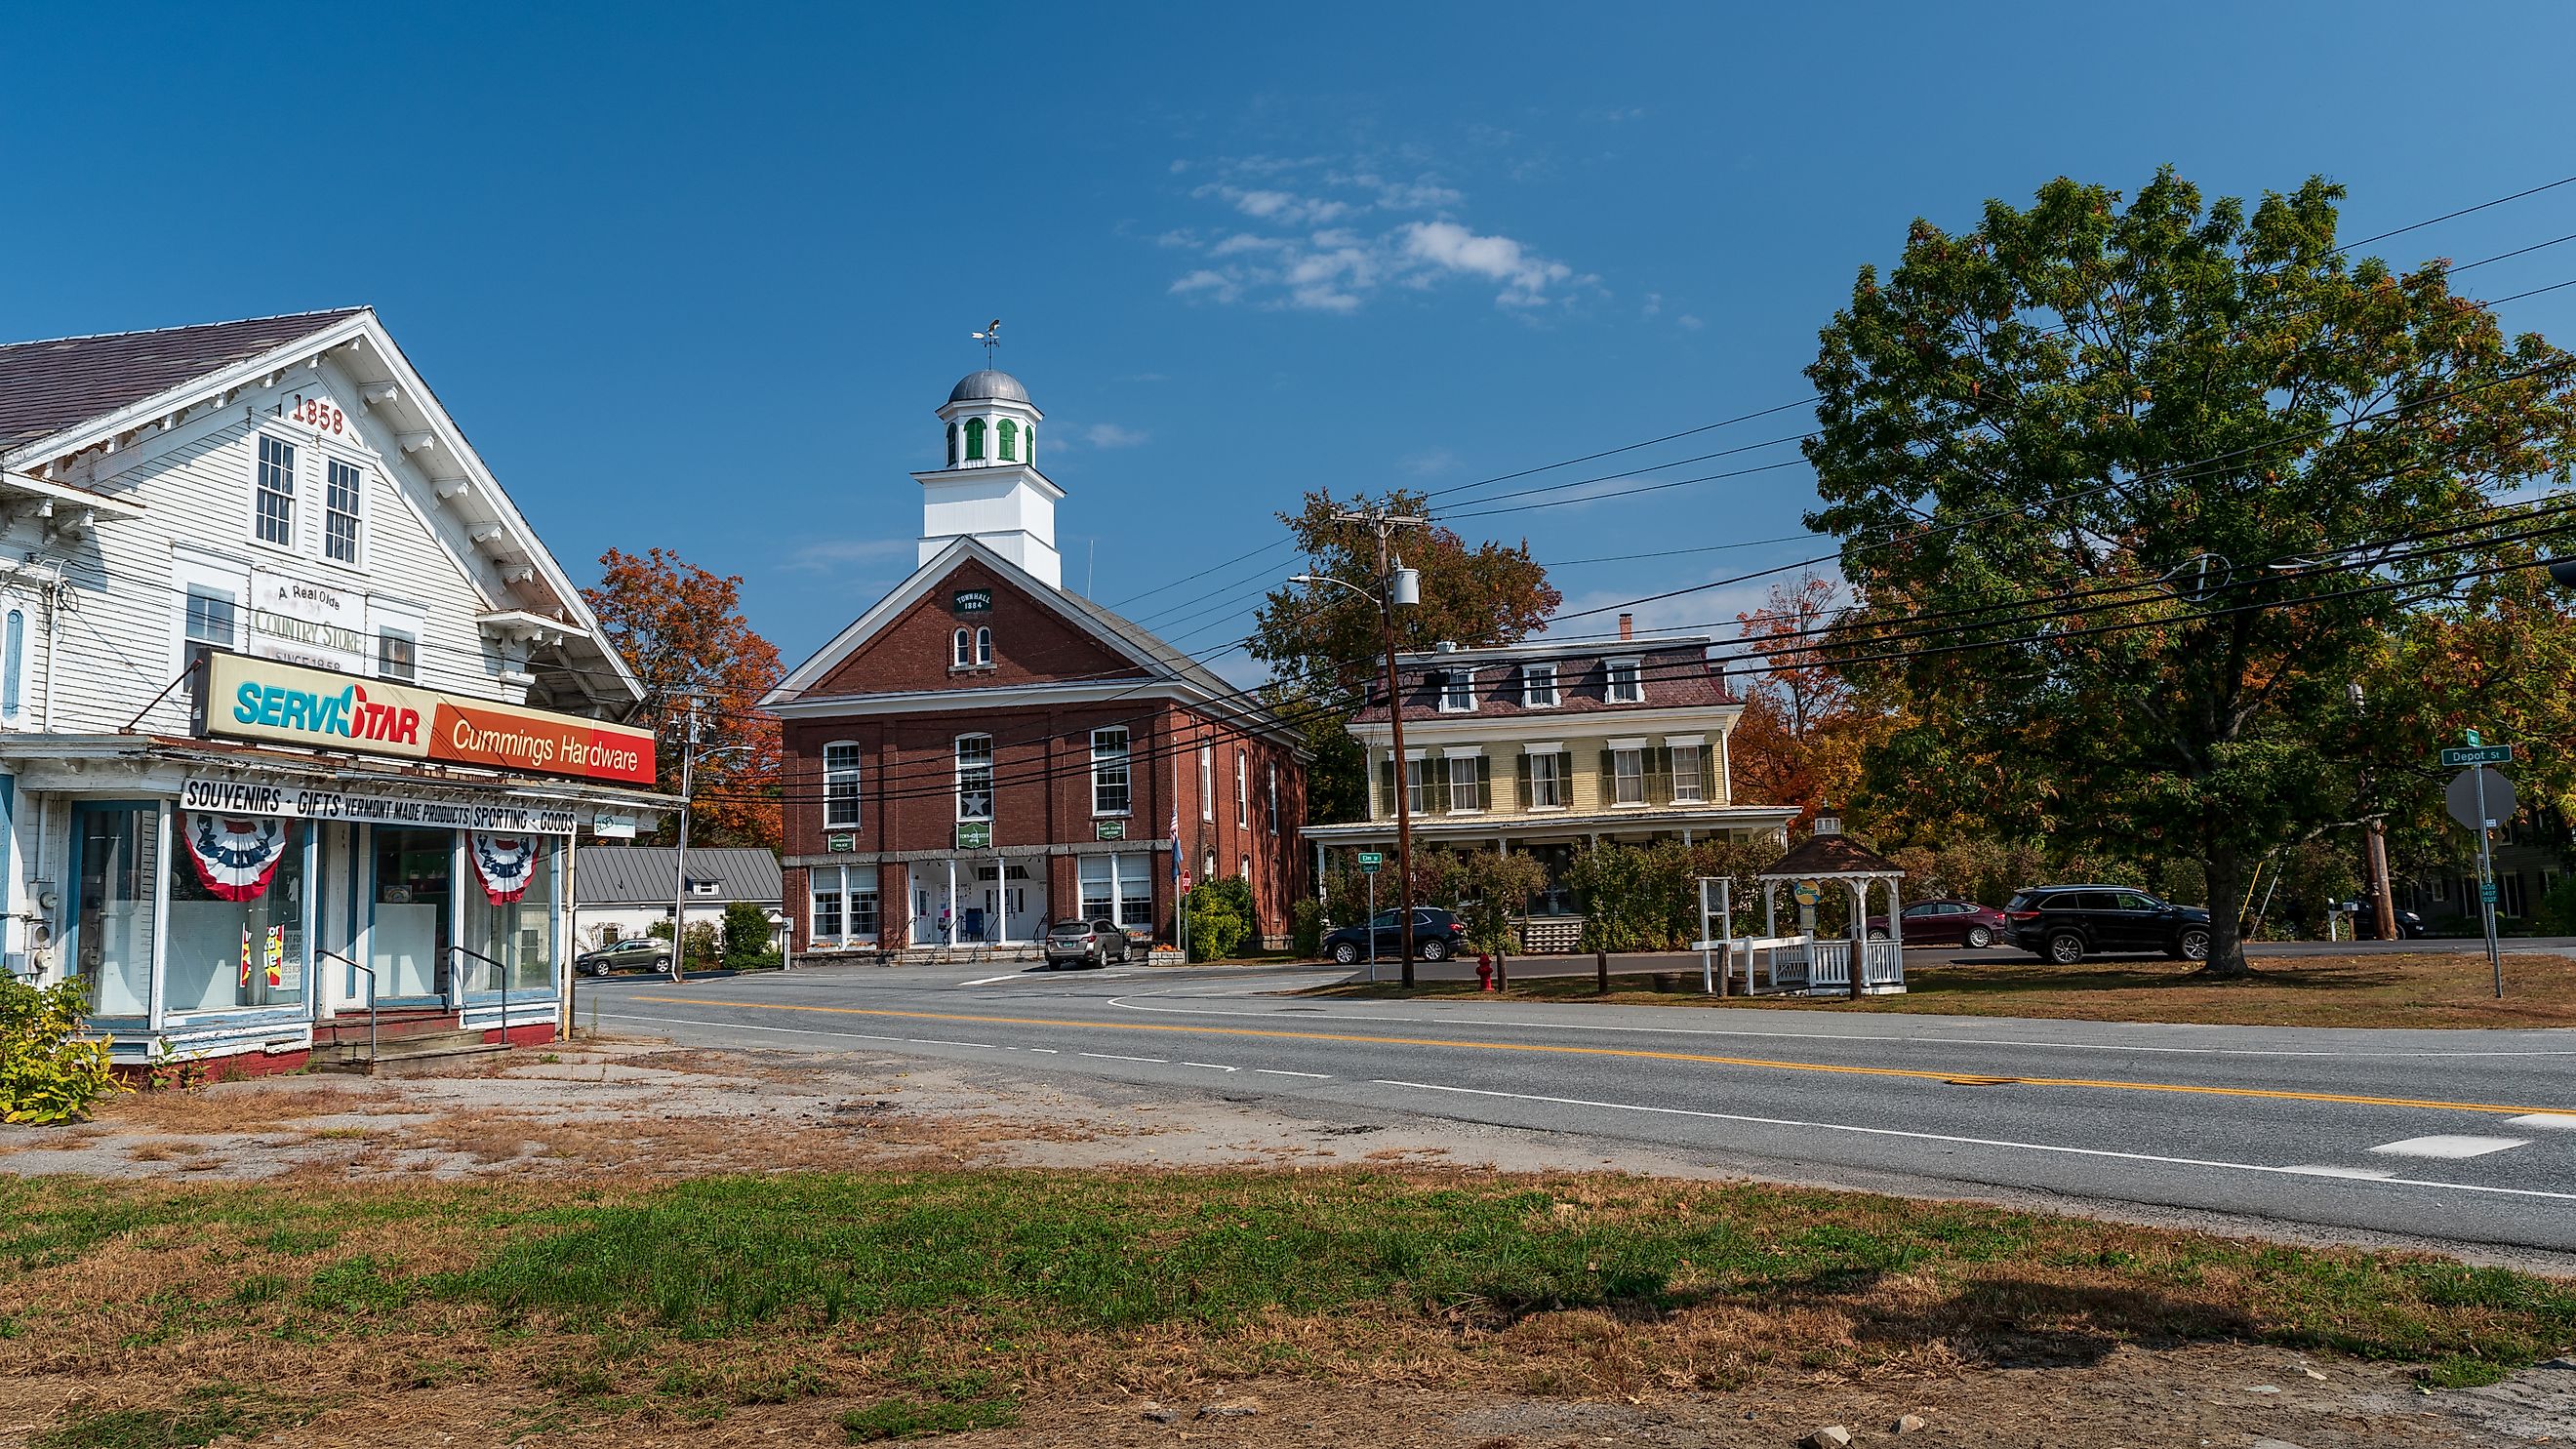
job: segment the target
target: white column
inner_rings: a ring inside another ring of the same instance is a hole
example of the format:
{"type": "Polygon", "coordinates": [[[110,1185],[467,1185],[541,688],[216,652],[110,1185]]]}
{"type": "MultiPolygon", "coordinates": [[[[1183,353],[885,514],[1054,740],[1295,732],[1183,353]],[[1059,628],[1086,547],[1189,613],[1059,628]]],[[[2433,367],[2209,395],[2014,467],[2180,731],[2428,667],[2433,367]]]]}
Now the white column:
{"type": "Polygon", "coordinates": [[[960,903],[957,891],[956,859],[952,856],[946,860],[947,895],[942,909],[946,924],[942,932],[942,945],[951,947],[955,945],[957,923],[960,903]]]}

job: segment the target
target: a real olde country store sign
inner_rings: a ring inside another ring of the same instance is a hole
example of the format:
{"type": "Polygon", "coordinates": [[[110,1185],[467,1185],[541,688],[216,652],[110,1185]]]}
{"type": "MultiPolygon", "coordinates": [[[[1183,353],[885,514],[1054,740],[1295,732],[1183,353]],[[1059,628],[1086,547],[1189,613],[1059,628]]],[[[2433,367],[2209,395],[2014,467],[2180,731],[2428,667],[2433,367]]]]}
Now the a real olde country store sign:
{"type": "Polygon", "coordinates": [[[287,744],[406,759],[475,765],[580,779],[649,786],[656,782],[654,736],[648,731],[607,723],[217,651],[209,654],[206,704],[201,732],[208,736],[287,744]]]}

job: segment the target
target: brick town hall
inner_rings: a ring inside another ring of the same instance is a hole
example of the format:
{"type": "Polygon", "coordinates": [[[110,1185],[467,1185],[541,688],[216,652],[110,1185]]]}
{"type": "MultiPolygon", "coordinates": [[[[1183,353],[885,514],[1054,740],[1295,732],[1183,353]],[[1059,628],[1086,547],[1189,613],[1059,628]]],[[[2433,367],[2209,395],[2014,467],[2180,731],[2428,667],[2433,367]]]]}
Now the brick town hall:
{"type": "Polygon", "coordinates": [[[786,892],[798,954],[1028,947],[1054,919],[1081,915],[1171,940],[1176,868],[1192,880],[1239,874],[1249,880],[1266,940],[1284,941],[1290,905],[1305,888],[1297,840],[1306,812],[1298,735],[1241,691],[1135,624],[1062,586],[1054,513],[1067,492],[1037,467],[1041,413],[1017,378],[988,368],[963,378],[940,408],[945,466],[913,474],[924,499],[918,569],[791,673],[761,703],[782,720],[786,766],[786,892]]]}

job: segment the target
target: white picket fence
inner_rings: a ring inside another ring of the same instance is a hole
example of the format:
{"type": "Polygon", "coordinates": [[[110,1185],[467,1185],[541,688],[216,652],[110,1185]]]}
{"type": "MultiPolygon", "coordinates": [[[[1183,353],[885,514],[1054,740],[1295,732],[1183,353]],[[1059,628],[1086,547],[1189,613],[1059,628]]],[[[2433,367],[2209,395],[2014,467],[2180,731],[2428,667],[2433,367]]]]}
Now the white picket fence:
{"type": "MultiPolygon", "coordinates": [[[[1846,939],[1813,941],[1802,947],[1783,948],[1779,955],[1800,955],[1804,962],[1807,995],[1849,995],[1853,942],[1846,939]]],[[[1893,941],[1867,941],[1862,946],[1862,994],[1900,994],[1906,991],[1901,947],[1893,941]]]]}

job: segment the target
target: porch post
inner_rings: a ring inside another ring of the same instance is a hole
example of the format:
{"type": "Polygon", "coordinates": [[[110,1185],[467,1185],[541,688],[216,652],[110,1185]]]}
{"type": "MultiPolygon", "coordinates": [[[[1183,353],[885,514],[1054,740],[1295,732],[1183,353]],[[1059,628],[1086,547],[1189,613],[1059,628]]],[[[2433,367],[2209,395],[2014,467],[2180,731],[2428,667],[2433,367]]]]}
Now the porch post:
{"type": "Polygon", "coordinates": [[[946,861],[947,894],[944,909],[943,946],[954,947],[956,940],[956,925],[960,912],[960,903],[957,891],[957,880],[956,859],[952,854],[946,861]]]}
{"type": "Polygon", "coordinates": [[[1868,943],[1866,922],[1869,884],[1863,879],[1845,882],[1854,904],[1854,914],[1850,929],[1849,998],[1857,1001],[1863,994],[1864,965],[1868,943]]]}

